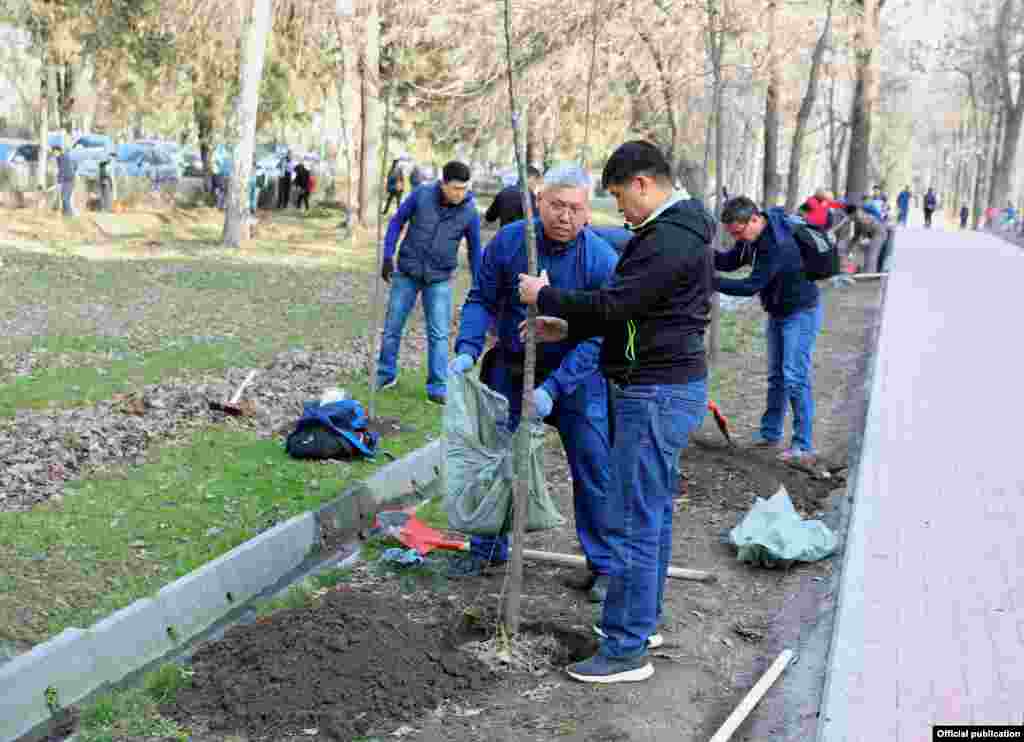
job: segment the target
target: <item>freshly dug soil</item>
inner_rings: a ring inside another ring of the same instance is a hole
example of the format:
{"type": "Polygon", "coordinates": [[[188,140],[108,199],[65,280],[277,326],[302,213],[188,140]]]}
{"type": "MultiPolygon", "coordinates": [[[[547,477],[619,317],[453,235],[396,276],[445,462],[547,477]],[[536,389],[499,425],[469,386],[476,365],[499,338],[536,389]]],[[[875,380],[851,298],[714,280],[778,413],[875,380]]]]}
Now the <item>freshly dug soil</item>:
{"type": "Polygon", "coordinates": [[[209,720],[210,729],[279,740],[291,734],[304,734],[309,738],[349,742],[382,722],[410,721],[426,710],[433,710],[445,699],[484,688],[492,673],[468,654],[456,650],[446,631],[430,624],[412,622],[402,601],[364,592],[356,600],[344,586],[327,593],[313,608],[281,611],[250,625],[232,628],[222,640],[202,647],[193,658],[193,682],[164,712],[190,726],[199,714],[209,720]]]}

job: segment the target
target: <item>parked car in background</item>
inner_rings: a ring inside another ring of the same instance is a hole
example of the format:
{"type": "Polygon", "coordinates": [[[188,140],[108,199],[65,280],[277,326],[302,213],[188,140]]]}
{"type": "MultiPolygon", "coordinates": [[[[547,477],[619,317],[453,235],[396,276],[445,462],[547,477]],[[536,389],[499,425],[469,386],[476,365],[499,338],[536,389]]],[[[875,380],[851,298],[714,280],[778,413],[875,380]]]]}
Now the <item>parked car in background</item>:
{"type": "Polygon", "coordinates": [[[118,148],[116,170],[119,175],[139,177],[146,177],[153,181],[154,186],[167,182],[176,182],[179,177],[179,167],[169,152],[160,147],[139,143],[128,143],[118,148]]]}
{"type": "Polygon", "coordinates": [[[84,134],[74,141],[69,151],[70,157],[78,166],[77,173],[80,177],[91,178],[98,177],[98,166],[100,161],[109,157],[114,148],[113,140],[109,136],[96,134],[84,134]]]}

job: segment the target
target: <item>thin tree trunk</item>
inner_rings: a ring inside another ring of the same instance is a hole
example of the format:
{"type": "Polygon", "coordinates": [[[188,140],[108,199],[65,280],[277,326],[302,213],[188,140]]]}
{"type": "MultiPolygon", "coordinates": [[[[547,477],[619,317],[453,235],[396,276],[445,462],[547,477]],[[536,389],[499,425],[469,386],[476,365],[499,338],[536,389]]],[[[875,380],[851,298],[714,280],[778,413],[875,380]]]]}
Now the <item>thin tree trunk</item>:
{"type": "Polygon", "coordinates": [[[362,114],[360,162],[359,207],[359,221],[364,226],[369,226],[372,219],[378,218],[372,205],[376,200],[371,190],[379,188],[378,177],[379,158],[378,153],[380,130],[379,77],[380,13],[379,0],[368,0],[368,10],[361,67],[361,100],[362,114]]]}
{"type": "MultiPolygon", "coordinates": [[[[723,189],[725,185],[724,126],[722,111],[723,107],[723,90],[722,65],[725,36],[714,4],[709,0],[708,5],[709,26],[708,35],[713,84],[712,111],[714,118],[715,162],[716,175],[714,200],[715,232],[712,247],[713,251],[718,249],[722,227],[719,222],[723,206],[723,189]]],[[[720,357],[721,313],[720,298],[718,292],[712,292],[710,299],[710,319],[708,334],[707,360],[710,368],[714,369],[720,357]]]]}
{"type": "MultiPolygon", "coordinates": [[[[531,422],[534,416],[533,393],[536,358],[536,306],[529,306],[528,310],[523,379],[523,392],[521,419],[515,441],[516,480],[514,490],[512,539],[507,591],[503,608],[503,623],[508,636],[516,634],[519,628],[523,570],[523,543],[529,503],[531,422]]],[[[507,78],[514,146],[520,182],[526,186],[527,176],[522,127],[519,117],[513,72],[511,17],[511,0],[504,0],[504,28],[506,47],[507,78]]],[[[527,227],[525,237],[529,275],[537,275],[537,253],[534,230],[527,227]]],[[[533,221],[528,188],[522,187],[523,212],[529,225],[533,221]]]]}
{"type": "Polygon", "coordinates": [[[49,74],[50,70],[48,47],[44,43],[41,61],[40,76],[40,116],[38,136],[39,140],[39,156],[37,166],[37,187],[41,192],[47,188],[46,180],[48,156],[49,150],[48,143],[50,96],[49,74]]]}
{"type": "Polygon", "coordinates": [[[982,127],[983,115],[978,115],[978,141],[980,145],[984,135],[984,145],[983,150],[978,152],[975,157],[976,165],[974,188],[972,223],[972,229],[977,230],[981,224],[985,206],[985,185],[988,170],[987,165],[990,156],[992,139],[990,126],[987,135],[983,134],[982,127]]]}
{"type": "Polygon", "coordinates": [[[829,0],[824,28],[816,43],[812,56],[807,88],[798,113],[792,141],[785,208],[790,212],[796,208],[800,195],[800,186],[803,146],[807,124],[814,109],[817,97],[820,71],[824,54],[829,45],[832,19],[833,1],[829,0]]]}
{"type": "Polygon", "coordinates": [[[868,184],[872,118],[878,96],[878,64],[877,53],[879,16],[884,0],[863,0],[863,17],[857,31],[855,45],[857,79],[851,115],[851,127],[846,182],[846,196],[851,203],[860,203],[868,191],[868,184]]]}
{"type": "Polygon", "coordinates": [[[996,189],[998,172],[1004,136],[1004,114],[1001,110],[996,113],[994,128],[992,134],[992,143],[991,156],[988,165],[988,181],[986,205],[1000,208],[1000,203],[996,200],[998,196],[996,189]]]}
{"type": "Polygon", "coordinates": [[[763,183],[763,205],[774,206],[778,196],[778,144],[780,124],[779,111],[779,99],[781,94],[782,80],[781,62],[777,49],[777,38],[776,34],[779,10],[779,0],[773,0],[767,7],[767,35],[769,42],[769,77],[765,105],[763,183]]]}
{"type": "Polygon", "coordinates": [[[234,159],[234,166],[225,207],[225,220],[223,239],[224,246],[238,248],[250,238],[250,223],[248,205],[248,184],[253,162],[257,113],[259,100],[259,88],[262,77],[267,39],[270,28],[272,0],[252,0],[251,13],[246,22],[244,55],[240,73],[240,94],[236,117],[237,135],[234,159]]]}

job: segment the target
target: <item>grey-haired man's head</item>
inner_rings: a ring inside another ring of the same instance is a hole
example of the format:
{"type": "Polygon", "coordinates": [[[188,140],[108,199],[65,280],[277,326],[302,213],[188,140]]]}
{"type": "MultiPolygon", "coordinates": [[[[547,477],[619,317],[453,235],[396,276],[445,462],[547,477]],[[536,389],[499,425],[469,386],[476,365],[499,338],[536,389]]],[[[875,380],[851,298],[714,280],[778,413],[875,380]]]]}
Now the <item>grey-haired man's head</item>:
{"type": "Polygon", "coordinates": [[[545,234],[550,239],[557,242],[568,242],[576,238],[590,218],[590,204],[591,176],[582,168],[571,164],[550,169],[544,176],[543,190],[538,200],[538,207],[545,234]]]}

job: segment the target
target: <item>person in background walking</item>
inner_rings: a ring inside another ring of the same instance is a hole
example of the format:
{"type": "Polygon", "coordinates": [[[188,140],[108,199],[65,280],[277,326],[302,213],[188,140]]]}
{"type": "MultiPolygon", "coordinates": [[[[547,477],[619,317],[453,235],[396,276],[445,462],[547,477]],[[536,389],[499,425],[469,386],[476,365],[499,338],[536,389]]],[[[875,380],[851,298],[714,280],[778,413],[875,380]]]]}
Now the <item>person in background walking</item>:
{"type": "Polygon", "coordinates": [[[278,199],[277,208],[283,209],[288,207],[290,198],[291,184],[294,172],[294,166],[291,157],[291,153],[287,152],[280,162],[281,173],[278,179],[278,199]]]}
{"type": "Polygon", "coordinates": [[[397,384],[399,347],[407,318],[421,292],[428,337],[428,375],[426,387],[428,400],[441,405],[446,403],[448,360],[448,339],[451,322],[453,273],[457,266],[458,247],[463,239],[467,240],[471,275],[475,281],[480,261],[480,218],[470,186],[471,175],[467,164],[453,160],[444,166],[441,182],[425,184],[416,189],[402,202],[387,228],[381,273],[383,280],[391,284],[390,296],[379,359],[376,383],[381,391],[397,384]],[[408,224],[399,251],[397,269],[394,256],[399,237],[408,224]]]}
{"type": "Polygon", "coordinates": [[[396,207],[401,203],[404,193],[405,178],[401,168],[399,160],[395,159],[393,162],[386,179],[387,200],[381,212],[382,216],[390,210],[393,201],[396,207]]]}
{"type": "Polygon", "coordinates": [[[906,226],[908,222],[909,211],[911,199],[910,185],[908,185],[900,193],[897,198],[898,218],[898,224],[901,226],[906,226]]]}
{"type": "MultiPolygon", "coordinates": [[[[488,224],[499,220],[499,226],[503,227],[511,223],[525,218],[522,200],[522,185],[517,183],[506,187],[499,192],[485,213],[484,219],[488,224]]],[[[543,176],[535,166],[529,166],[527,179],[532,213],[537,216],[537,199],[536,194],[543,176]]]]}
{"type": "Polygon", "coordinates": [[[800,249],[787,224],[784,212],[775,208],[762,213],[751,199],[740,195],[724,205],[720,219],[726,230],[737,242],[731,250],[714,254],[715,269],[729,273],[747,265],[754,265],[751,274],[745,279],[715,278],[715,290],[733,296],[759,296],[768,317],[766,328],[768,360],[768,384],[766,408],[753,442],[756,447],[781,448],[785,417],[789,406],[793,411],[793,431],[791,445],[778,455],[782,461],[799,461],[816,455],[812,443],[815,406],[813,394],[813,350],[824,318],[817,285],[805,277],[800,249]]]}
{"type": "Polygon", "coordinates": [[[69,153],[65,152],[61,146],[55,146],[52,150],[56,157],[57,171],[57,181],[61,196],[62,212],[64,216],[75,216],[76,214],[73,202],[74,184],[77,173],[77,165],[71,157],[69,153]]]}
{"type": "Polygon", "coordinates": [[[929,187],[925,195],[923,204],[925,225],[926,228],[931,228],[933,215],[938,205],[938,198],[934,191],[933,187],[929,187]]]}
{"type": "Polygon", "coordinates": [[[650,142],[632,141],[620,145],[606,163],[601,180],[634,232],[605,288],[578,290],[551,287],[547,276],[519,275],[519,300],[538,307],[537,332],[539,342],[577,341],[601,336],[600,370],[608,381],[610,444],[606,542],[610,545],[610,576],[600,624],[594,627],[602,641],[595,656],[567,667],[567,674],[581,682],[606,683],[647,680],[654,672],[647,651],[664,642],[658,630],[672,545],[672,521],[680,478],[679,457],[706,414],[708,395],[704,336],[710,317],[713,272],[711,242],[717,225],[701,203],[673,189],[672,171],[662,152],[650,142]]]}
{"type": "Polygon", "coordinates": [[[967,228],[967,224],[969,216],[969,211],[968,207],[965,203],[961,208],[960,213],[960,227],[962,230],[967,228]]]}
{"type": "Polygon", "coordinates": [[[296,201],[296,208],[302,208],[303,204],[305,205],[305,210],[309,211],[309,199],[311,191],[311,173],[303,161],[301,161],[295,166],[294,177],[295,186],[298,193],[296,201]]]}

